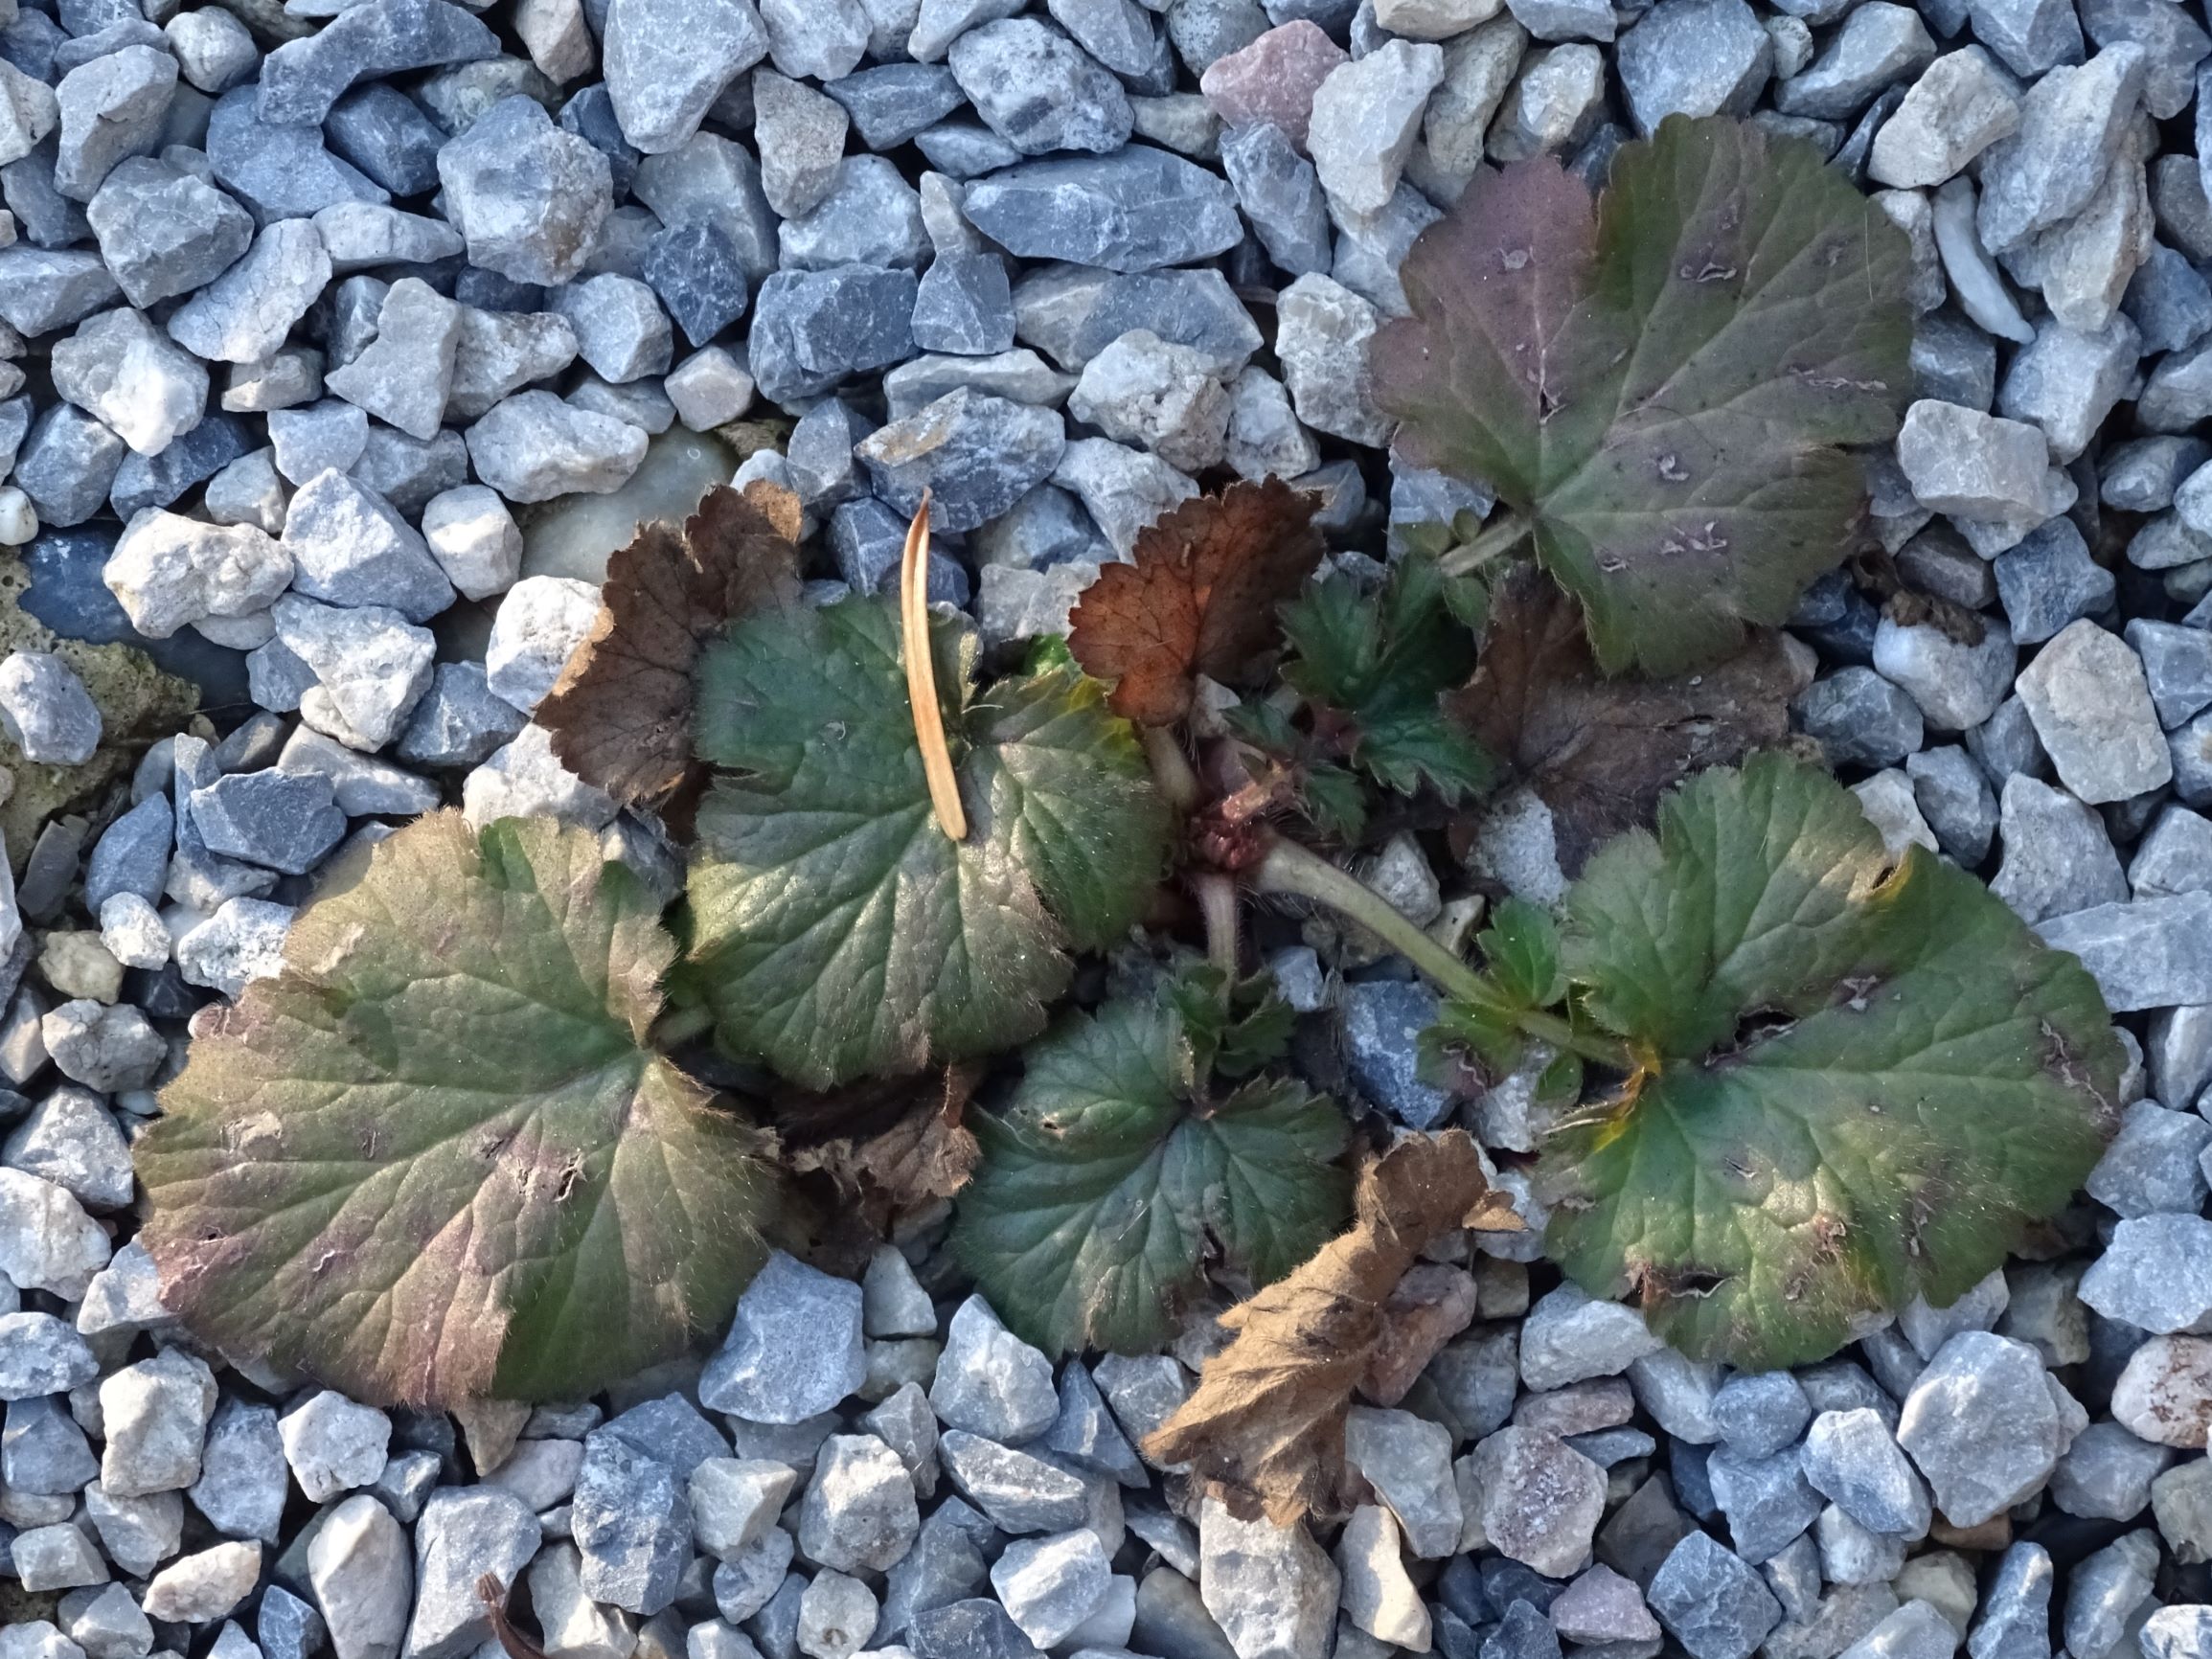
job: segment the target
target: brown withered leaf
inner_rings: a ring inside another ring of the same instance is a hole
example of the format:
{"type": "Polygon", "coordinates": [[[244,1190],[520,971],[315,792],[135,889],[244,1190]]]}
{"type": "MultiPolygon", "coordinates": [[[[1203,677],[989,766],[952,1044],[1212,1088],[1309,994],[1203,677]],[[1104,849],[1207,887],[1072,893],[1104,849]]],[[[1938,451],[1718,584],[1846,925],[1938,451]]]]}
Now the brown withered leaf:
{"type": "Polygon", "coordinates": [[[1236,1333],[1229,1347],[1207,1363],[1195,1393],[1143,1445],[1158,1464],[1191,1463],[1194,1476],[1243,1519],[1263,1513],[1285,1527],[1308,1512],[1334,1516],[1350,1509],[1352,1480],[1344,1459],[1344,1425],[1349,1405],[1387,1330],[1393,1294],[1422,1250],[1445,1233],[1469,1225],[1494,1230],[1518,1225],[1487,1181],[1481,1153],[1466,1131],[1450,1130],[1434,1136],[1409,1135],[1362,1167],[1355,1195],[1356,1223],[1288,1276],[1223,1313],[1220,1323],[1236,1333]]]}
{"type": "Polygon", "coordinates": [[[1662,679],[1605,678],[1594,662],[1577,603],[1540,572],[1523,568],[1495,592],[1475,672],[1466,688],[1446,697],[1446,712],[1509,765],[1552,809],[1562,869],[1575,876],[1595,850],[1625,829],[1649,825],[1660,797],[1687,775],[1788,741],[1790,700],[1803,686],[1776,633],[1755,629],[1739,653],[1699,672],[1662,679]]]}
{"type": "Polygon", "coordinates": [[[815,1177],[828,1184],[814,1252],[821,1265],[836,1262],[856,1271],[904,1213],[953,1195],[967,1184],[980,1154],[977,1141],[964,1121],[968,1102],[984,1073],[981,1065],[966,1064],[923,1077],[868,1080],[832,1093],[788,1096],[776,1111],[787,1167],[796,1175],[815,1177]]]}
{"type": "Polygon", "coordinates": [[[477,1595],[491,1626],[493,1637],[512,1659],[548,1659],[544,1649],[522,1633],[513,1622],[507,1608],[507,1590],[495,1574],[487,1573],[480,1576],[475,1586],[477,1595]]]}
{"type": "Polygon", "coordinates": [[[649,523],[610,559],[599,615],[536,717],[551,731],[554,750],[574,773],[625,802],[651,801],[670,794],[683,782],[691,761],[694,661],[706,639],[734,618],[795,601],[800,591],[798,554],[801,508],[794,494],[757,481],[741,491],[720,485],[710,490],[680,529],[665,519],[649,523]]]}
{"type": "Polygon", "coordinates": [[[1189,711],[1196,673],[1236,684],[1276,638],[1275,607],[1297,592],[1322,557],[1323,542],[1312,521],[1319,498],[1271,476],[1262,484],[1235,483],[1218,495],[1192,498],[1160,518],[1136,539],[1132,562],[1106,564],[1070,614],[1069,648],[1088,674],[1116,684],[1109,702],[1117,714],[1145,725],[1171,725],[1189,711]]]}

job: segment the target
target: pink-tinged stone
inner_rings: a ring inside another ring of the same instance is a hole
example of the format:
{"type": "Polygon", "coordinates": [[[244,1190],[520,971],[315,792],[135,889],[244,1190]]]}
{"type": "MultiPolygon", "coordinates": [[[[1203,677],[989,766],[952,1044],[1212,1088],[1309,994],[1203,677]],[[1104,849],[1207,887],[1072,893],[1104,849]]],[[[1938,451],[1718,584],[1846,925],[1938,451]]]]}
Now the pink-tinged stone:
{"type": "Polygon", "coordinates": [[[1281,128],[1303,154],[1313,98],[1322,81],[1350,57],[1317,24],[1301,18],[1270,30],[1243,49],[1216,60],[1202,75],[1199,87],[1211,108],[1226,124],[1238,127],[1266,122],[1281,128]]]}

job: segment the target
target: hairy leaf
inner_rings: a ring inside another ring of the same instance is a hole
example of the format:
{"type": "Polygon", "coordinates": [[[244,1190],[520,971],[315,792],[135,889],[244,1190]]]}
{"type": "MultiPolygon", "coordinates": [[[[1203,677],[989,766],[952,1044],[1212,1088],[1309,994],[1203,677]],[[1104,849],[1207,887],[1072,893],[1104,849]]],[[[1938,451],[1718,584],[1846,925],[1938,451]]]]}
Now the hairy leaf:
{"type": "Polygon", "coordinates": [[[650,893],[623,865],[603,863],[597,836],[542,819],[505,820],[477,833],[448,811],[415,822],[343,871],[293,924],[281,976],[257,982],[201,1031],[135,1154],[150,1209],[141,1236],[160,1267],[165,1302],[211,1343],[380,1403],[575,1398],[673,1354],[723,1317],[765,1252],[757,1232],[771,1211],[774,1177],[754,1155],[763,1141],[646,1044],[673,949],[650,893]]]}
{"type": "Polygon", "coordinates": [[[1675,674],[1729,652],[1748,624],[1780,625],[1805,584],[1846,556],[1864,496],[1859,462],[1842,446],[1888,443],[1910,392],[1906,239],[1809,144],[1723,119],[1668,118],[1651,140],[1622,147],[1600,202],[1548,156],[1478,173],[1454,208],[1414,244],[1402,273],[1412,316],[1386,325],[1372,348],[1378,401],[1403,421],[1399,442],[1412,460],[1485,483],[1532,528],[1537,557],[1584,605],[1600,665],[1675,674]]]}
{"type": "Polygon", "coordinates": [[[733,619],[797,599],[801,503],[788,491],[757,480],[741,492],[724,486],[711,489],[680,530],[665,520],[650,521],[609,562],[599,616],[535,717],[551,731],[555,750],[571,771],[624,802],[658,799],[678,787],[691,762],[695,661],[704,641],[733,619]]]}
{"type": "Polygon", "coordinates": [[[1699,672],[1662,679],[1605,678],[1597,669],[1573,602],[1534,572],[1522,571],[1500,586],[1473,678],[1447,702],[1448,712],[1550,807],[1561,865],[1569,875],[1578,875],[1593,852],[1622,830],[1648,826],[1663,793],[1690,774],[1788,741],[1790,701],[1804,686],[1777,634],[1757,630],[1735,655],[1699,672]]]}
{"type": "Polygon", "coordinates": [[[1488,754],[1443,714],[1441,694],[1463,681],[1475,662],[1474,640],[1448,604],[1447,583],[1431,558],[1411,552],[1400,558],[1380,589],[1367,592],[1347,576],[1327,578],[1282,610],[1282,629],[1294,653],[1283,666],[1284,678],[1312,704],[1315,737],[1349,756],[1388,787],[1406,795],[1432,786],[1448,802],[1487,786],[1495,770],[1488,754]]]}
{"type": "Polygon", "coordinates": [[[1220,1318],[1236,1339],[1205,1365],[1198,1386],[1174,1416],[1144,1443],[1145,1453],[1159,1464],[1190,1463],[1195,1477],[1246,1519],[1264,1511],[1277,1525],[1289,1526],[1309,1511],[1327,1516],[1347,1512],[1356,1494],[1344,1459],[1344,1423],[1353,1396],[1386,1331],[1388,1303],[1400,1281],[1430,1242],[1458,1227],[1513,1225],[1488,1183],[1483,1155],[1464,1130],[1407,1136],[1361,1169],[1356,1189],[1354,1225],[1283,1280],[1257,1292],[1220,1318]]]}
{"type": "Polygon", "coordinates": [[[936,824],[910,717],[895,611],[888,601],[854,598],[817,610],[784,611],[741,622],[701,661],[700,756],[726,769],[701,806],[690,887],[694,929],[685,979],[715,1015],[722,1044],[812,1089],[993,1052],[1035,1034],[1072,973],[1067,951],[1114,943],[1139,917],[1163,869],[1168,821],[1131,728],[1106,709],[1102,687],[1071,669],[1052,669],[978,691],[969,683],[975,642],[949,617],[932,619],[940,701],[970,830],[956,844],[936,824]]]}
{"type": "Polygon", "coordinates": [[[1200,1078],[1214,1071],[1231,1078],[1243,1078],[1281,1058],[1290,1046],[1296,1014],[1276,991],[1271,974],[1262,973],[1236,980],[1212,964],[1196,963],[1183,966],[1163,986],[1161,996],[1180,1021],[1183,1036],[1191,1051],[1194,1075],[1200,1078]]]}
{"type": "Polygon", "coordinates": [[[1303,585],[1323,556],[1322,538],[1311,523],[1319,499],[1271,476],[1262,484],[1235,483],[1219,495],[1192,498],[1159,518],[1136,539],[1132,562],[1106,564],[1070,614],[1069,648],[1086,671],[1115,684],[1110,702],[1116,712],[1143,725],[1171,725],[1188,713],[1197,673],[1232,685],[1245,678],[1253,659],[1275,643],[1275,608],[1303,585]]]}
{"type": "Polygon", "coordinates": [[[1564,1125],[1543,1150],[1542,1187],[1556,1206],[1547,1247],[1593,1295],[1637,1294],[1655,1330],[1694,1356],[1758,1370],[1819,1359],[1852,1337],[1858,1318],[1923,1296],[1944,1307],[2001,1262],[2026,1224],[2059,1211],[2087,1175],[2115,1124],[2121,1054],[2094,982],[2073,958],[2046,947],[1974,878],[1916,847],[1895,859],[1852,795],[1821,771],[1772,753],[1693,780],[1661,806],[1658,834],[1631,833],[1597,856],[1569,895],[1562,952],[1588,1016],[1626,1039],[1647,1068],[1622,1093],[1564,1125]]]}
{"type": "Polygon", "coordinates": [[[960,1260],[1011,1328],[1052,1352],[1150,1350],[1173,1332],[1176,1314],[1202,1289],[1204,1265],[1218,1260],[1260,1284],[1277,1279],[1316,1249],[1344,1220],[1347,1180],[1330,1162],[1343,1149],[1347,1125],[1334,1103],[1291,1081],[1255,1079],[1217,1101],[1208,1092],[1179,1017],[1170,1009],[1117,1001],[1094,1015],[1076,1013],[1029,1052],[1024,1079],[1005,1112],[976,1120],[985,1156],[961,1204],[953,1242],[960,1260]]]}

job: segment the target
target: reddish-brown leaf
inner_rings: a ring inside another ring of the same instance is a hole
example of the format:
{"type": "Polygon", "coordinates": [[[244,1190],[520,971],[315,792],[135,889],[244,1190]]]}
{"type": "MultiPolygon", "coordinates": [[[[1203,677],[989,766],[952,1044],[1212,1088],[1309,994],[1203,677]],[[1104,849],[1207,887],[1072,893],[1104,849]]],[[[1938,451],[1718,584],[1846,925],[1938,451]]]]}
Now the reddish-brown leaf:
{"type": "Polygon", "coordinates": [[[1519,1225],[1488,1182],[1481,1151],[1463,1130],[1432,1136],[1409,1135],[1362,1168],[1355,1196],[1356,1223],[1288,1276],[1222,1314],[1220,1324],[1237,1334],[1229,1346],[1206,1364],[1198,1386],[1174,1416],[1145,1442],[1144,1451],[1158,1464],[1191,1463],[1195,1476],[1243,1519],[1265,1512],[1277,1525],[1288,1526],[1307,1513],[1346,1513],[1355,1495],[1344,1457],[1344,1423],[1349,1405],[1391,1327],[1393,1294],[1423,1250],[1447,1232],[1470,1225],[1503,1231],[1519,1225]]]}
{"type": "Polygon", "coordinates": [[[1237,684],[1276,637],[1275,607],[1296,592],[1322,558],[1322,539],[1312,521],[1319,499],[1272,477],[1260,484],[1237,483],[1218,495],[1193,498],[1163,516],[1137,538],[1131,562],[1106,565],[1070,615],[1069,648],[1087,673],[1116,683],[1110,701],[1115,712],[1143,725],[1170,725],[1188,713],[1197,673],[1237,684]]]}
{"type": "Polygon", "coordinates": [[[480,1576],[476,1583],[476,1592],[491,1625],[493,1637],[512,1659],[548,1659],[544,1649],[522,1633],[514,1624],[507,1608],[507,1590],[495,1574],[487,1573],[480,1576]]]}
{"type": "Polygon", "coordinates": [[[1805,682],[1775,633],[1755,630],[1739,653],[1696,674],[1658,679],[1605,678],[1594,662],[1577,604],[1542,574],[1523,568],[1500,586],[1494,597],[1476,671],[1467,687],[1447,698],[1447,709],[1551,807],[1561,866],[1571,877],[1597,848],[1624,830],[1650,824],[1660,797],[1687,775],[1789,740],[1789,703],[1805,682]]]}
{"type": "Polygon", "coordinates": [[[667,796],[683,782],[692,759],[693,665],[702,643],[730,620],[797,599],[800,504],[790,492],[758,481],[741,491],[723,486],[711,489],[680,530],[667,520],[649,523],[610,559],[600,610],[591,631],[536,714],[563,762],[585,781],[628,803],[667,796]]]}

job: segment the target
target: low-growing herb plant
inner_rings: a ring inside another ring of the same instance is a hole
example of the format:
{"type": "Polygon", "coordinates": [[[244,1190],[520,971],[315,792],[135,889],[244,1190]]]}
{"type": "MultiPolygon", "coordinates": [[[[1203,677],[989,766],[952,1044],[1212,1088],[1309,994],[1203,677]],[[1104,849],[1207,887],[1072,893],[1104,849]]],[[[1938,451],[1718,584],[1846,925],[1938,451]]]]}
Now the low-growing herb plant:
{"type": "Polygon", "coordinates": [[[1848,445],[1888,438],[1905,382],[1903,238],[1807,148],[1723,122],[1675,121],[1623,151],[1601,202],[1548,161],[1480,177],[1405,262],[1411,318],[1384,331],[1375,364],[1408,454],[1495,489],[1504,512],[1425,534],[1383,574],[1353,558],[1325,573],[1314,499],[1275,479],[1192,499],[1155,522],[1081,598],[1067,638],[993,675],[963,618],[926,606],[927,500],[905,547],[899,596],[802,602],[799,503],[765,485],[712,491],[685,525],[650,525],[611,561],[599,621],[539,713],[566,764],[689,846],[688,885],[671,909],[582,830],[432,815],[347,865],[299,917],[281,973],[208,1017],[138,1156],[168,1302],[213,1343],[385,1400],[574,1397],[681,1350],[722,1321],[772,1236],[848,1266],[904,1216],[953,1199],[952,1249],[1016,1331],[1056,1351],[1155,1348],[1191,1308],[1232,1296],[1231,1343],[1150,1446],[1250,1513],[1341,1507],[1343,1416],[1356,1390],[1394,1402],[1425,1360],[1392,1335],[1429,1289],[1414,1263],[1460,1227],[1512,1229],[1548,1206],[1547,1248],[1593,1293],[1630,1296],[1686,1352],[1753,1367],[1817,1358],[1878,1310],[1957,1295],[2075,1189],[2112,1127],[2119,1053],[2093,984],[1964,874],[1915,849],[1893,856],[1847,790],[1780,746],[1806,670],[1771,625],[1850,546],[1863,493],[1848,445]],[[1445,995],[1434,1057],[1461,1079],[1538,1060],[1550,1133],[1509,1179],[1463,1131],[1395,1137],[1295,1079],[1289,1011],[1250,974],[1249,898],[1322,906],[1409,960],[1445,995]],[[1571,887],[1558,916],[1517,899],[1496,904],[1470,960],[1399,913],[1345,867],[1388,830],[1456,844],[1508,785],[1543,802],[1571,887]],[[1053,1021],[1087,952],[1115,964],[1053,1021]]]}

